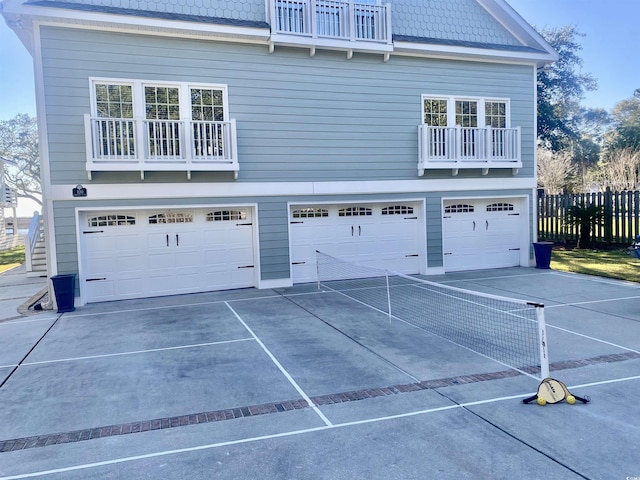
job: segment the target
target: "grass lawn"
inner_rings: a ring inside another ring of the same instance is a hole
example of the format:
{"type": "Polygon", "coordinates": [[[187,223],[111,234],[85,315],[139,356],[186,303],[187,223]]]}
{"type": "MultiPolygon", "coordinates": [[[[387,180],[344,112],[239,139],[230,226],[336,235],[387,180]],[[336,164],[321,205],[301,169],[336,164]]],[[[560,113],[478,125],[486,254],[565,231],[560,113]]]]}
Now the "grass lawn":
{"type": "Polygon", "coordinates": [[[563,247],[554,246],[550,267],[556,270],[572,272],[631,281],[640,283],[640,259],[636,258],[630,254],[627,248],[608,250],[572,249],[567,249],[563,247]]]}
{"type": "Polygon", "coordinates": [[[24,246],[19,246],[12,249],[0,251],[0,273],[20,265],[25,262],[25,251],[24,246]]]}

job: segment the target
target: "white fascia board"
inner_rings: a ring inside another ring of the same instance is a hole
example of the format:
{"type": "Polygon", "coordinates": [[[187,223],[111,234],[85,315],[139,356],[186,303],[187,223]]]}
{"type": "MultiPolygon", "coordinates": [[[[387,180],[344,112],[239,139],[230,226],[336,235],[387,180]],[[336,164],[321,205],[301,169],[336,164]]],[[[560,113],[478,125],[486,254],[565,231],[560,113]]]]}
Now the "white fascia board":
{"type": "Polygon", "coordinates": [[[414,56],[422,56],[431,58],[454,59],[511,63],[530,64],[543,65],[555,61],[555,57],[550,54],[531,52],[519,52],[515,51],[458,46],[419,43],[400,41],[394,42],[394,50],[393,54],[402,54],[414,56]]]}
{"type": "Polygon", "coordinates": [[[199,38],[218,38],[233,41],[249,41],[267,44],[270,34],[269,29],[263,28],[195,22],[180,20],[171,20],[130,15],[122,15],[107,13],[26,5],[22,5],[14,9],[10,8],[4,10],[6,14],[19,16],[24,23],[27,17],[41,24],[71,26],[79,28],[99,28],[100,30],[125,31],[137,33],[150,33],[160,35],[175,35],[199,38]]]}
{"type": "Polygon", "coordinates": [[[546,63],[554,62],[558,60],[558,55],[550,44],[504,0],[476,0],[479,4],[493,16],[499,23],[524,45],[545,50],[551,58],[546,63]]]}
{"type": "Polygon", "coordinates": [[[74,201],[78,204],[95,200],[147,200],[168,198],[179,199],[189,198],[234,197],[239,199],[246,197],[301,196],[374,194],[407,194],[416,193],[519,189],[533,190],[536,186],[534,177],[506,178],[459,178],[386,181],[338,182],[264,182],[217,184],[212,189],[209,183],[146,184],[94,184],[88,183],[83,185],[87,190],[87,197],[73,198],[72,191],[77,185],[73,184],[61,185],[54,185],[49,188],[50,200],[57,201],[74,201]]]}

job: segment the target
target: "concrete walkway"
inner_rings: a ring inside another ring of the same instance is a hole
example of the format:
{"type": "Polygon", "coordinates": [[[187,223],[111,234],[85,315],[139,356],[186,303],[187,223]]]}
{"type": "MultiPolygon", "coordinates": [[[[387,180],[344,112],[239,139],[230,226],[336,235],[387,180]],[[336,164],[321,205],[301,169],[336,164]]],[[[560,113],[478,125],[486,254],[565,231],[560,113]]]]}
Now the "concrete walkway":
{"type": "Polygon", "coordinates": [[[47,283],[47,279],[43,277],[35,277],[31,278],[26,276],[26,267],[24,264],[0,274],[0,322],[18,318],[29,314],[28,307],[46,293],[47,283]]]}

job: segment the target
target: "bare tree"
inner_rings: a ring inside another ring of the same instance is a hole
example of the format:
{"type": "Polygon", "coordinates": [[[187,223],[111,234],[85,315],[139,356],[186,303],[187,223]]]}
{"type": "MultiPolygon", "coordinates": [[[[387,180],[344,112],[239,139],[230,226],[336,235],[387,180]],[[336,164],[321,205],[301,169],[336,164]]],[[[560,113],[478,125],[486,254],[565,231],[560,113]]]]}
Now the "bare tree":
{"type": "Polygon", "coordinates": [[[12,119],[0,122],[0,156],[13,161],[17,165],[8,168],[5,175],[6,183],[17,191],[17,197],[29,198],[41,205],[40,161],[39,156],[38,135],[36,118],[32,117],[27,114],[19,114],[12,119]]]}
{"type": "Polygon", "coordinates": [[[630,190],[637,190],[640,186],[640,151],[632,148],[624,148],[622,149],[615,149],[608,152],[600,169],[601,180],[604,185],[610,187],[613,191],[630,190]]]}
{"type": "Polygon", "coordinates": [[[548,194],[557,194],[567,187],[569,183],[571,175],[575,172],[576,166],[572,159],[572,155],[568,152],[561,151],[559,152],[554,152],[546,148],[539,146],[537,152],[538,165],[537,168],[539,186],[543,187],[548,194]]]}

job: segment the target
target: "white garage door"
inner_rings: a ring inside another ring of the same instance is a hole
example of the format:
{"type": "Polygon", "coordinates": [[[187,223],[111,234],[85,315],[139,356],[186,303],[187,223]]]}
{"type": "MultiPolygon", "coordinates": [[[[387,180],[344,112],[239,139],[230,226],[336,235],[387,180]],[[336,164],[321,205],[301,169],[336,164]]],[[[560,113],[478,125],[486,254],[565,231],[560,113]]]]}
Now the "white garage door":
{"type": "Polygon", "coordinates": [[[445,200],[443,208],[443,253],[445,271],[455,271],[507,267],[520,265],[521,234],[523,227],[520,212],[520,201],[516,199],[495,199],[491,200],[465,199],[463,200],[445,200]]]}
{"type": "Polygon", "coordinates": [[[317,280],[316,267],[316,250],[353,262],[410,274],[420,273],[420,243],[422,223],[418,205],[404,202],[392,202],[383,204],[304,205],[290,207],[290,221],[291,269],[293,283],[311,282],[317,280]]]}
{"type": "Polygon", "coordinates": [[[80,217],[81,266],[80,279],[84,302],[89,302],[190,293],[251,286],[255,285],[252,210],[248,208],[226,208],[180,209],[145,211],[87,212],[80,217]]]}

